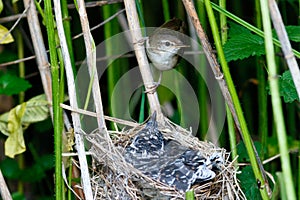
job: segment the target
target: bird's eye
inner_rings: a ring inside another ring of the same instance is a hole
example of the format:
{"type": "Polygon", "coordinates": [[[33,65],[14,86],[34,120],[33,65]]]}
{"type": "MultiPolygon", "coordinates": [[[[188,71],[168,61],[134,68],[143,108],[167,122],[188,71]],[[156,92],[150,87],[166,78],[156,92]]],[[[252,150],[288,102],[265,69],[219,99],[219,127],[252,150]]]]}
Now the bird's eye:
{"type": "Polygon", "coordinates": [[[165,42],[165,43],[166,46],[170,46],[171,45],[170,42],[165,42]]]}

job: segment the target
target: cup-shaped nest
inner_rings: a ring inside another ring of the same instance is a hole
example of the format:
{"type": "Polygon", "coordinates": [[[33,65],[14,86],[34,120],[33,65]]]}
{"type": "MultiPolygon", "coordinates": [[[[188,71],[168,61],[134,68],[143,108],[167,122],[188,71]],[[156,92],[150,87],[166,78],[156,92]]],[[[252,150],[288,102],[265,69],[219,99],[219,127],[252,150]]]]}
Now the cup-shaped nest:
{"type": "Polygon", "coordinates": [[[90,151],[96,164],[92,171],[92,187],[97,199],[185,199],[185,192],[193,189],[196,199],[246,199],[240,187],[236,176],[237,170],[229,159],[230,155],[224,149],[217,147],[213,144],[205,141],[200,141],[192,135],[191,131],[185,129],[171,122],[166,117],[163,122],[150,122],[139,125],[128,130],[116,131],[108,131],[108,134],[101,133],[97,130],[87,135],[86,139],[91,143],[91,147],[90,151]],[[159,137],[151,135],[153,131],[163,135],[163,140],[159,137]]]}

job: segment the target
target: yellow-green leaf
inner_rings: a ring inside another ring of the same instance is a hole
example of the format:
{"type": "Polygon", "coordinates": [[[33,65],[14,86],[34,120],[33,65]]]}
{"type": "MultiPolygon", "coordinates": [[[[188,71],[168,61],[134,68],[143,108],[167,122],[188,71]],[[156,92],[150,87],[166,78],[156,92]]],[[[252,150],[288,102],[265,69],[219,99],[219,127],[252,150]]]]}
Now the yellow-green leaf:
{"type": "Polygon", "coordinates": [[[27,101],[26,111],[23,117],[22,122],[25,123],[33,123],[45,120],[49,115],[49,106],[48,108],[49,103],[46,100],[46,99],[45,95],[39,95],[27,101]]]}
{"type": "Polygon", "coordinates": [[[15,155],[23,153],[26,149],[23,135],[22,118],[25,112],[26,108],[26,103],[23,103],[14,108],[9,112],[8,119],[8,123],[7,128],[9,132],[9,136],[5,142],[5,155],[9,157],[14,158],[15,155]]]}
{"type": "Polygon", "coordinates": [[[0,131],[8,137],[5,143],[5,154],[8,156],[13,158],[17,154],[23,153],[26,149],[23,137],[23,131],[32,123],[38,122],[46,119],[49,115],[48,103],[46,100],[45,95],[40,95],[31,99],[25,103],[19,105],[14,108],[9,112],[0,115],[0,131]]]}
{"type": "Polygon", "coordinates": [[[0,116],[0,132],[7,136],[9,136],[10,133],[9,133],[7,125],[8,121],[9,112],[5,113],[1,115],[0,116]]]}
{"type": "Polygon", "coordinates": [[[2,0],[0,0],[0,14],[2,12],[3,8],[3,4],[2,0]]]}
{"type": "Polygon", "coordinates": [[[12,0],[12,4],[16,3],[17,2],[19,1],[17,0],[12,0]]]}
{"type": "Polygon", "coordinates": [[[7,44],[13,42],[14,40],[12,36],[9,32],[7,28],[1,25],[0,26],[0,44],[7,44]]]}

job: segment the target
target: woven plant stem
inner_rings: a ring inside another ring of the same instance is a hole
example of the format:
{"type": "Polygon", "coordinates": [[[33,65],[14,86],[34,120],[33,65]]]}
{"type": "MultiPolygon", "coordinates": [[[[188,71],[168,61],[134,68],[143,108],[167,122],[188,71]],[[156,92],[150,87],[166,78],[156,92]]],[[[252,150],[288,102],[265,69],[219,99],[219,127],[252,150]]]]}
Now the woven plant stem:
{"type": "MultiPolygon", "coordinates": [[[[146,91],[150,91],[153,87],[154,86],[154,82],[150,69],[145,50],[144,45],[144,39],[142,36],[137,12],[135,2],[134,0],[125,0],[124,2],[126,10],[128,23],[131,34],[134,49],[135,53],[139,66],[139,67],[142,77],[146,90],[146,91]]],[[[160,105],[156,91],[147,93],[151,111],[152,112],[156,111],[158,115],[158,119],[161,119],[162,114],[160,105]]]]}
{"type": "MultiPolygon", "coordinates": [[[[78,108],[76,91],[75,88],[74,77],[71,63],[68,49],[63,27],[60,2],[59,0],[55,0],[54,3],[55,14],[57,25],[57,29],[60,40],[60,45],[62,50],[64,62],[67,78],[68,88],[71,107],[78,108]]],[[[83,139],[81,134],[81,130],[80,117],[78,113],[72,113],[72,117],[74,126],[75,137],[76,147],[78,154],[80,165],[82,184],[83,182],[83,188],[85,195],[86,199],[93,199],[92,191],[90,183],[90,179],[87,162],[85,154],[84,144],[83,139]]]]}
{"type": "Polygon", "coordinates": [[[282,50],[291,73],[296,89],[298,96],[299,100],[300,98],[300,71],[297,62],[293,53],[291,45],[286,31],[283,23],[282,18],[275,0],[269,0],[268,2],[269,4],[270,12],[273,24],[274,27],[280,41],[282,50]]]}

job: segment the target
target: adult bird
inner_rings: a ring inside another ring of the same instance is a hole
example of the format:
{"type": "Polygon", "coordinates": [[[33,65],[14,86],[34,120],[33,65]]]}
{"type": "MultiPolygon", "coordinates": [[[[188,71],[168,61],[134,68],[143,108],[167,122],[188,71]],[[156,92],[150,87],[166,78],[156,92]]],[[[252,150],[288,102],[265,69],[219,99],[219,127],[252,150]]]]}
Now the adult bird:
{"type": "Polygon", "coordinates": [[[146,41],[146,51],[149,58],[152,63],[153,63],[154,67],[158,69],[160,73],[158,83],[156,87],[160,84],[161,79],[162,75],[162,71],[170,70],[176,66],[179,60],[179,55],[182,56],[184,51],[184,47],[188,47],[185,41],[184,35],[186,27],[184,22],[178,18],[174,18],[166,22],[154,31],[149,37],[146,41]]]}

